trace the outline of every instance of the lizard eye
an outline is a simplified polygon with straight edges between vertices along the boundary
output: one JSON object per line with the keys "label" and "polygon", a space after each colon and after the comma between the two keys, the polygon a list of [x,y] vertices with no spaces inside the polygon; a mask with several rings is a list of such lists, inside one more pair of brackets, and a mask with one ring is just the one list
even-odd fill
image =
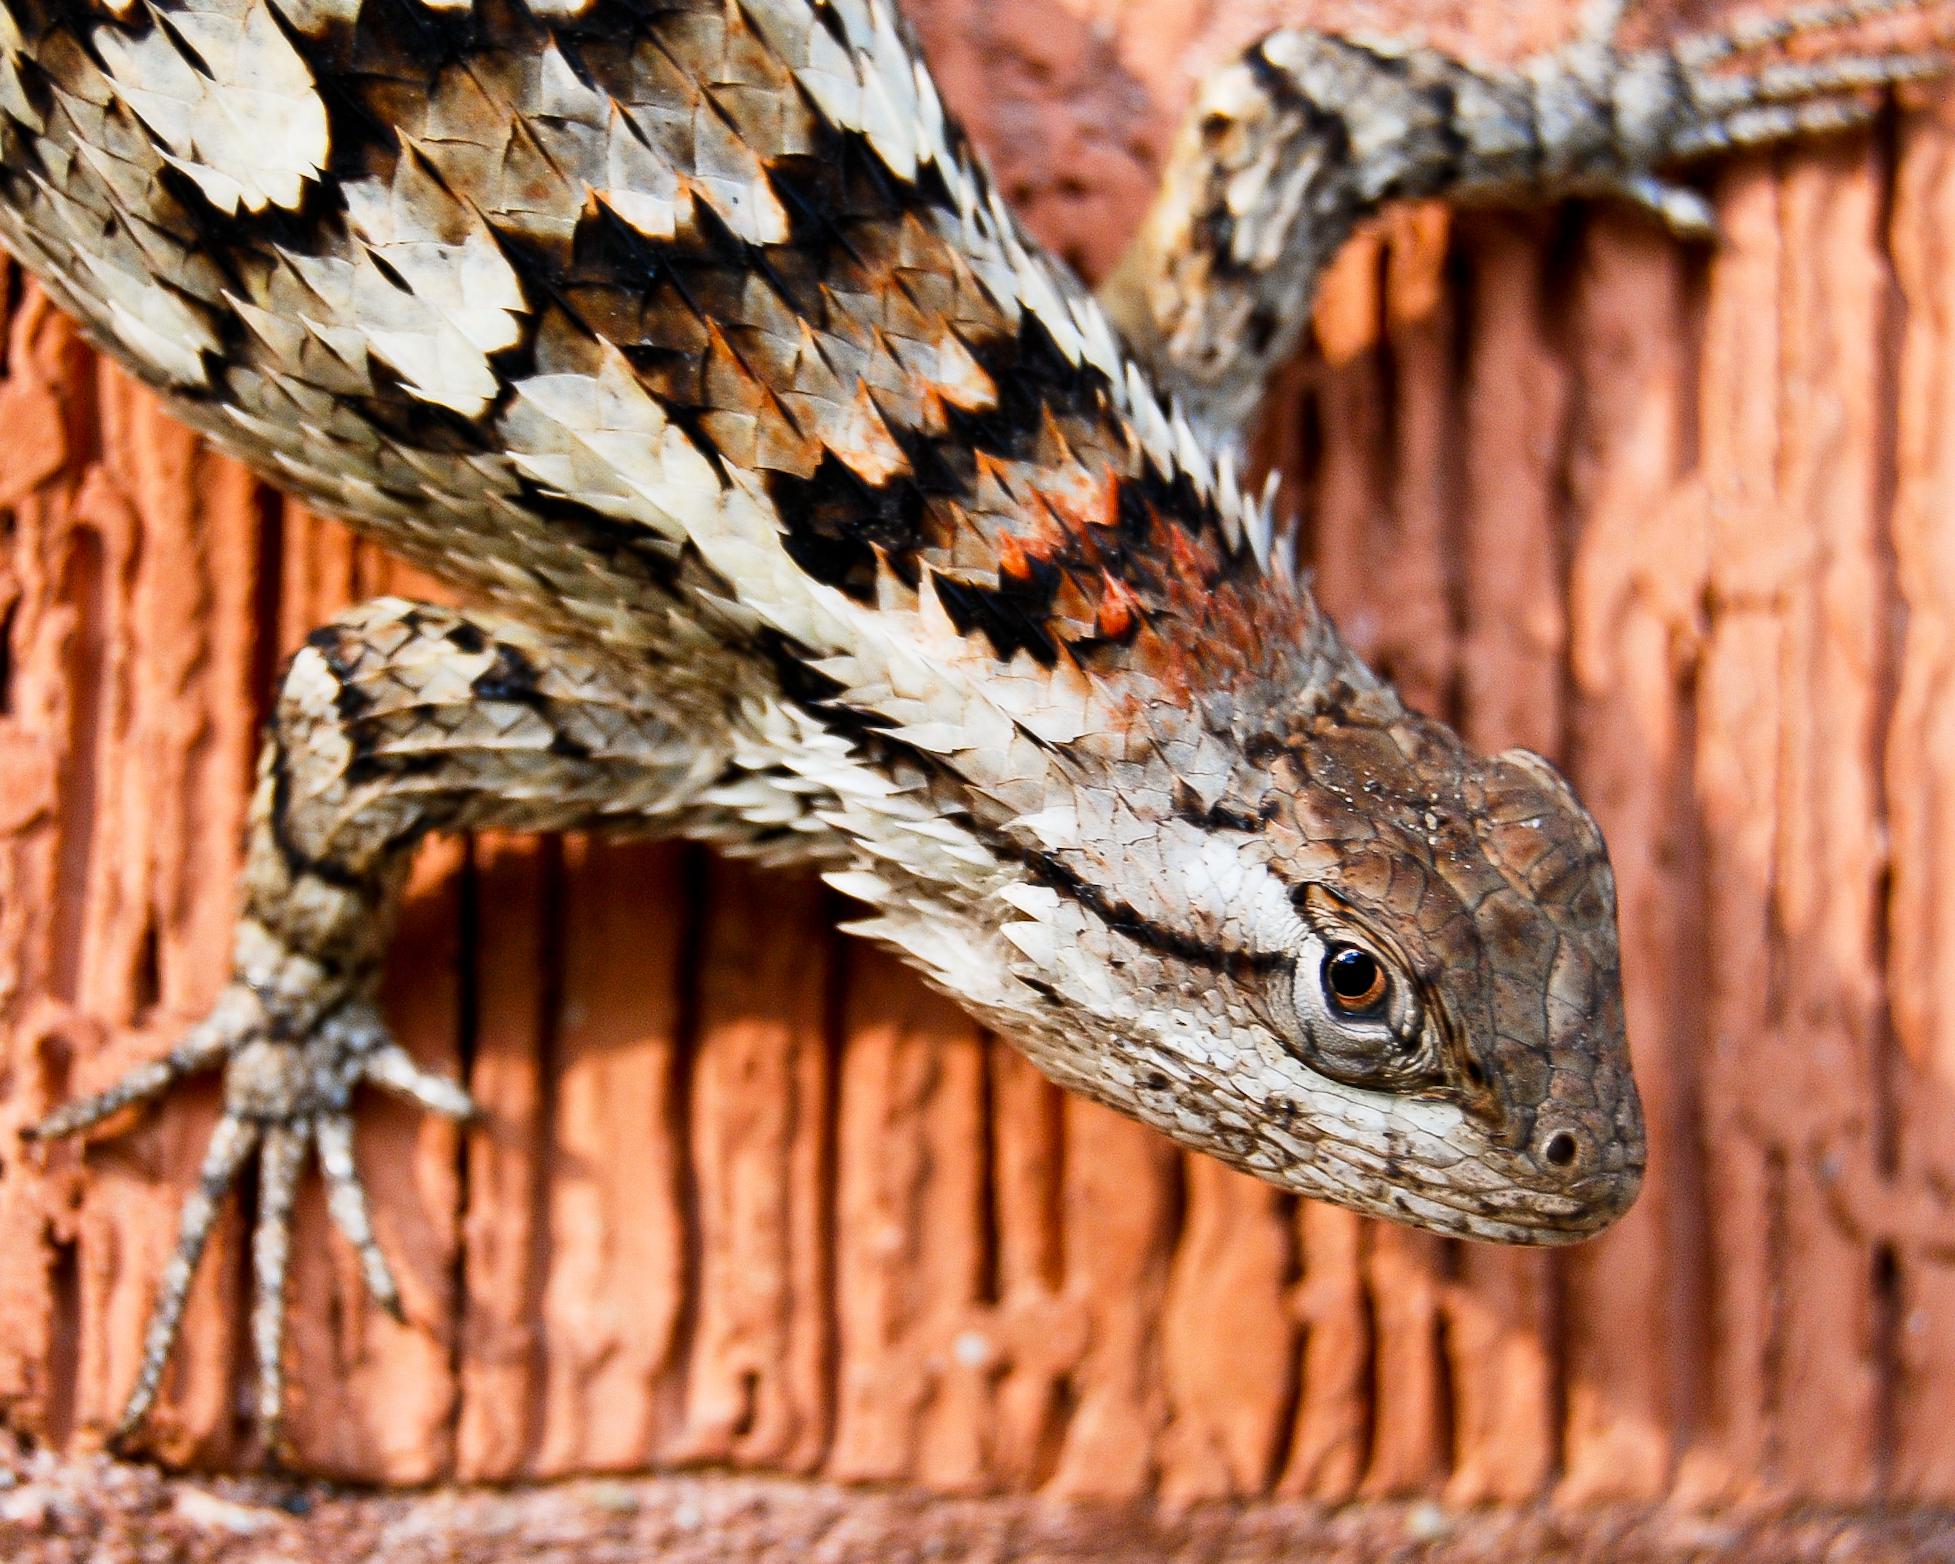
{"label": "lizard eye", "polygon": [[1291,969],[1287,1013],[1280,1016],[1290,1048],[1311,1068],[1344,1084],[1385,1091],[1423,1091],[1435,1085],[1444,1073],[1439,1051],[1443,1035],[1406,963],[1377,931],[1362,927],[1355,916],[1327,893],[1314,888],[1303,904],[1305,931]]}
{"label": "lizard eye", "polygon": [[1350,1017],[1366,1016],[1378,1010],[1388,995],[1389,981],[1382,963],[1368,951],[1354,945],[1333,945],[1326,954],[1322,969],[1323,984],[1327,1000],[1335,1011]]}

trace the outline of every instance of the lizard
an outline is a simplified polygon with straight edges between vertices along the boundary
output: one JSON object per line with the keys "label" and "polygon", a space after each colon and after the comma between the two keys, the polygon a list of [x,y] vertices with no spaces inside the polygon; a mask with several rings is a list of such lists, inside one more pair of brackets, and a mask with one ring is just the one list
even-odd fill
{"label": "lizard", "polygon": [[91,336],[223,450],[460,589],[468,607],[378,599],[313,632],[283,671],[252,794],[230,984],[173,1049],[29,1128],[37,1143],[83,1133],[199,1072],[222,1069],[224,1107],[161,1279],[115,1440],[133,1435],[155,1401],[207,1235],[246,1166],[256,1165],[250,1318],[256,1415],[278,1451],[291,1211],[309,1162],[378,1302],[401,1311],[352,1152],[358,1093],[373,1085],[460,1120],[472,1103],[389,1037],[374,993],[410,855],[427,833],[490,828],[682,834],[776,861],[812,864],[864,910],[846,927],[890,947],[1059,1082],[1285,1189],[1448,1235],[1519,1244],[1571,1243],[1607,1228],[1637,1198],[1647,1142],[1624,1029],[1614,885],[1602,833],[1565,778],[1525,750],[1482,757],[1368,670],[1318,608],[1268,500],[1246,486],[1238,450],[1270,368],[1294,350],[1320,273],[1353,227],[1391,200],[1623,196],[1689,233],[1711,213],[1670,171],[1694,158],[1864,121],[1882,88],[1943,69],[1931,48],[1840,49],[1800,62],[1781,46],[1929,9],[1929,0],[1840,0],[1631,47],[1618,0],[1594,5],[1574,42],[1515,66],[1476,64],[1409,41],[1279,27],[1205,81],[1130,250],[1096,295],[1019,228],[887,0],[0,0],[0,239]]}

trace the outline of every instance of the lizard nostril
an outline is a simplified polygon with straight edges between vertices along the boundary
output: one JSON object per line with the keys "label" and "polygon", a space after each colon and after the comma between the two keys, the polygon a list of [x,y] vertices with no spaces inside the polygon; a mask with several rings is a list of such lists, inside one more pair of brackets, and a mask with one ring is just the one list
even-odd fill
{"label": "lizard nostril", "polygon": [[1576,1138],[1567,1130],[1555,1132],[1545,1143],[1543,1154],[1548,1163],[1558,1168],[1567,1168],[1575,1161],[1577,1150]]}

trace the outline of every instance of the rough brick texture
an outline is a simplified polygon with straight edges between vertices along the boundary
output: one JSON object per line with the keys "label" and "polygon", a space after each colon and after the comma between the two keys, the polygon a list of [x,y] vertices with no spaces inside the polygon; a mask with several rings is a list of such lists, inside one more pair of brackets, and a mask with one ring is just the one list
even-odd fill
{"label": "rough brick texture", "polygon": [[[425,1061],[465,1073],[488,1117],[466,1135],[376,1102],[360,1142],[411,1323],[379,1316],[309,1190],[295,1278],[296,1443],[308,1468],[376,1482],[536,1478],[684,1466],[1110,1500],[1238,1496],[1955,1503],[1955,659],[1955,97],[1943,95],[1863,136],[1719,174],[1724,244],[1693,252],[1624,213],[1393,218],[1348,252],[1318,309],[1317,352],[1286,379],[1267,430],[1332,611],[1413,696],[1491,747],[1522,741],[1563,758],[1607,828],[1621,875],[1631,1033],[1652,1119],[1652,1178],[1637,1212],[1603,1241],[1556,1256],[1464,1247],[1295,1202],[1058,1092],[879,957],[839,942],[819,888],[670,847],[500,840],[439,843],[422,856],[391,981],[391,1015]],[[423,584],[214,459],[84,349],[36,291],[9,277],[0,404],[0,1406],[14,1429],[85,1448],[130,1383],[145,1309],[213,1113],[208,1087],[86,1152],[20,1153],[15,1127],[164,1045],[219,985],[253,739],[280,655],[344,602]],[[1090,272],[1116,251],[1195,73],[1290,8],[1249,0],[940,0],[914,6],[941,74],[1036,228]],[[253,1456],[238,1414],[244,1286],[235,1220],[205,1271],[150,1447],[166,1463],[221,1467]],[[1421,14],[1436,37],[1510,54],[1559,36],[1568,3],[1351,3],[1311,14],[1387,27]]]}
{"label": "rough brick texture", "polygon": [[1876,1564],[1944,1564],[1955,1555],[1955,1518],[1915,1508],[1876,1513],[1820,1507],[1703,1517],[1666,1504],[1568,1508],[1534,1504],[1451,1511],[1429,1500],[1369,1502],[1334,1508],[1283,1500],[1170,1507],[1008,1495],[945,1497],[921,1488],[871,1489],[761,1477],[672,1475],[489,1489],[351,1493],[262,1479],[163,1477],[147,1467],[32,1458],[4,1469],[17,1479],[0,1494],[0,1547],[10,1564],[286,1564],[728,1564],[1283,1564],[1360,1564],[1386,1558],[1397,1564]]}

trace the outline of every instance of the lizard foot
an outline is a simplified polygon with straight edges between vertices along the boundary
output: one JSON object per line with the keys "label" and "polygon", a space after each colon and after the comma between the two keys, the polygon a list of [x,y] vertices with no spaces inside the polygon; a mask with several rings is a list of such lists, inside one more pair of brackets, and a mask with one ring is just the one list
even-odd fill
{"label": "lizard foot", "polygon": [[275,1458],[282,1454],[283,1326],[294,1196],[307,1154],[316,1150],[333,1220],[353,1246],[375,1300],[394,1318],[403,1318],[398,1289],[373,1233],[367,1199],[353,1160],[352,1093],[361,1082],[372,1082],[457,1121],[471,1115],[474,1106],[461,1087],[425,1071],[392,1039],[369,1002],[354,999],[299,1024],[270,1010],[250,987],[234,982],[202,1023],[164,1058],[134,1067],[105,1092],[65,1105],[26,1133],[41,1142],[84,1132],[125,1107],[154,1098],[183,1077],[224,1064],[224,1113],[211,1138],[196,1187],[184,1201],[177,1244],[163,1274],[146,1332],[137,1380],[110,1440],[119,1444],[132,1434],[152,1406],[179,1329],[191,1282],[221,1205],[249,1159],[258,1158],[258,1208],[251,1243],[253,1286],[251,1325],[259,1419]]}
{"label": "lizard foot", "polygon": [[[1947,0],[1822,0],[1682,37],[1663,48],[1617,53],[1616,37],[1629,0],[1600,0],[1590,10],[1578,48],[1615,78],[1608,92],[1617,122],[1634,130],[1640,111],[1660,122],[1663,161],[1688,160],[1805,135],[1835,132],[1868,123],[1879,111],[1882,90],[1947,75],[1955,59],[1944,47],[1924,45],[1838,52],[1812,59],[1787,58],[1786,48],[1851,33],[1884,20],[1904,20],[1950,10]],[[1610,192],[1652,212],[1682,237],[1707,238],[1714,233],[1714,216],[1703,195],[1642,168],[1603,180]]]}

